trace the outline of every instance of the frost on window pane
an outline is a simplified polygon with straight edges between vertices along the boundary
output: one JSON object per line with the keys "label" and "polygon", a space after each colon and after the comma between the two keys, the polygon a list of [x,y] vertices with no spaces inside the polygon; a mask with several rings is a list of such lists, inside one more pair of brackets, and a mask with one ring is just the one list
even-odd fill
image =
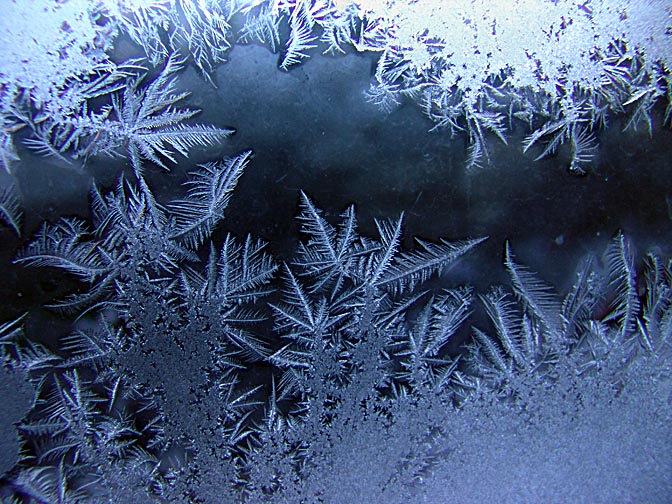
{"label": "frost on window pane", "polygon": [[[468,138],[468,168],[495,163],[491,141],[509,142],[511,129],[524,125],[522,152],[539,160],[566,147],[572,172],[585,171],[598,148],[598,130],[621,113],[624,128],[653,130],[652,107],[670,91],[670,6],[665,1],[534,1],[216,0],[18,1],[5,1],[0,19],[0,163],[9,171],[22,147],[72,163],[100,154],[125,158],[127,171],[108,187],[93,184],[88,214],[44,222],[19,248],[5,274],[27,273],[47,285],[39,307],[0,323],[1,378],[22,393],[15,398],[2,435],[9,440],[0,489],[2,502],[400,502],[668,502],[670,495],[672,265],[663,251],[637,254],[626,233],[616,232],[603,255],[585,257],[560,293],[514,240],[503,244],[500,270],[477,255],[490,243],[479,233],[449,240],[405,239],[403,211],[361,226],[353,203],[335,217],[297,188],[296,248],[276,257],[275,244],[229,230],[230,204],[241,214],[256,214],[255,204],[231,196],[254,162],[251,150],[162,175],[147,169],[183,163],[194,147],[217,146],[234,131],[222,125],[194,124],[179,77],[191,64],[208,84],[221,85],[214,71],[234,44],[260,43],[277,53],[278,76],[322,52],[335,56],[352,51],[376,53],[367,98],[388,112],[415,101],[435,127]],[[0,232],[15,242],[34,219],[10,184],[0,190]],[[115,44],[122,39],[139,59],[115,61]],[[254,190],[271,179],[279,191],[285,177],[248,179]],[[482,289],[468,277],[475,271],[489,283]],[[35,327],[40,316],[60,323]],[[181,187],[167,187],[180,176],[188,177]],[[264,110],[254,110],[254,120],[265,121]],[[469,199],[469,211],[484,207]]]}

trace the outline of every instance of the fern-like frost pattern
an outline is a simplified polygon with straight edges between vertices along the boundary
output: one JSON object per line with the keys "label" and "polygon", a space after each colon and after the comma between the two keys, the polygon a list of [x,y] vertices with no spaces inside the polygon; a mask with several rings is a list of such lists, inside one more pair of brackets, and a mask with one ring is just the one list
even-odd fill
{"label": "fern-like frost pattern", "polygon": [[[126,158],[131,171],[112,187],[91,189],[89,218],[67,217],[44,223],[14,258],[15,265],[47,271],[66,292],[48,299],[47,307],[73,324],[68,334],[37,334],[32,313],[0,324],[2,380],[23,412],[12,412],[12,453],[3,466],[0,499],[11,504],[110,502],[519,502],[523,501],[668,502],[672,493],[670,478],[672,265],[660,252],[650,252],[641,262],[626,234],[617,232],[603,256],[580,262],[572,288],[560,294],[514,253],[516,243],[505,243],[503,265],[510,281],[482,290],[452,282],[451,274],[487,237],[415,241],[413,249],[404,248],[404,215],[375,221],[376,236],[361,235],[354,206],[345,209],[336,223],[305,193],[299,193],[298,223],[302,234],[295,253],[279,262],[263,240],[225,232],[226,213],[236,186],[253,159],[251,150],[191,169],[179,198],[166,202],[154,195],[146,170],[152,166],[167,169],[197,148],[217,147],[235,130],[197,122],[177,79],[187,64],[216,86],[216,70],[234,44],[261,43],[279,54],[278,68],[287,72],[317,53],[370,52],[377,56],[368,99],[389,113],[411,99],[438,129],[468,138],[467,169],[494,164],[493,139],[507,145],[510,130],[524,124],[523,153],[539,159],[567,152],[569,170],[584,174],[597,154],[599,133],[613,117],[624,116],[624,129],[653,131],[652,111],[658,101],[670,98],[670,6],[661,0],[473,2],[460,7],[450,2],[291,0],[241,2],[232,0],[8,2],[0,19],[4,48],[0,53],[0,162],[10,179],[21,162],[19,145],[72,166],[99,155]],[[9,234],[21,237],[24,217],[17,188],[9,183],[0,190],[0,219]],[[126,37],[145,57],[120,61],[110,56],[119,37]]]}

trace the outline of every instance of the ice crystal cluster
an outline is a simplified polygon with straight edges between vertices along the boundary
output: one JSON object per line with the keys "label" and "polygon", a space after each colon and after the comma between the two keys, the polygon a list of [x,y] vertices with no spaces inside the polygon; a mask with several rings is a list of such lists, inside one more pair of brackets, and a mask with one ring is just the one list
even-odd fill
{"label": "ice crystal cluster", "polygon": [[[494,162],[487,145],[493,135],[504,142],[513,128],[528,128],[522,148],[544,158],[568,142],[572,171],[586,171],[597,147],[596,132],[621,115],[627,128],[652,128],[655,104],[671,107],[672,7],[665,0],[578,1],[224,0],[9,0],[0,5],[0,154],[7,181],[22,169],[21,148],[80,166],[93,156],[125,158],[128,169],[111,188],[93,184],[87,219],[69,216],[44,224],[13,253],[13,267],[62,282],[66,293],[49,299],[47,308],[70,328],[66,335],[36,330],[37,307],[0,323],[2,427],[2,503],[275,502],[290,503],[421,502],[669,502],[672,497],[671,435],[672,407],[672,262],[657,250],[638,255],[628,237],[617,231],[603,255],[589,255],[577,267],[563,295],[515,257],[515,243],[503,245],[508,284],[484,290],[451,283],[451,272],[473,256],[487,236],[415,241],[414,248],[404,247],[403,215],[375,221],[375,234],[361,232],[354,204],[334,220],[305,193],[297,193],[300,240],[293,255],[280,260],[261,239],[222,232],[233,191],[253,160],[252,150],[196,166],[174,199],[158,198],[146,171],[188,162],[192,149],[224,143],[233,130],[222,125],[197,123],[178,80],[184,65],[193,65],[211,85],[214,72],[233,45],[259,43],[280,54],[279,72],[321,53],[369,52],[377,56],[368,98],[389,112],[404,101],[416,102],[436,127],[469,138],[468,167]],[[0,193],[0,216],[7,236],[22,234],[24,217],[16,186],[8,181]],[[129,60],[116,53],[123,44],[137,53]]]}
{"label": "ice crystal cluster", "polygon": [[[469,168],[491,162],[486,137],[489,131],[506,143],[506,134],[516,120],[526,123],[530,133],[523,145],[525,151],[541,143],[538,158],[554,153],[560,144],[569,142],[572,152],[570,169],[582,172],[597,148],[594,131],[607,125],[613,115],[627,114],[629,128],[652,128],[650,113],[658,99],[669,99],[672,11],[666,0],[590,1],[559,0],[475,1],[381,1],[277,0],[270,2],[225,0],[85,1],[52,2],[32,0],[7,2],[3,7],[1,84],[3,123],[3,164],[7,168],[15,156],[11,132],[26,125],[32,129],[39,147],[57,152],[66,151],[77,138],[79,121],[97,131],[100,117],[82,111],[88,100],[117,90],[134,67],[134,61],[115,65],[108,56],[116,37],[124,33],[142,48],[149,63],[158,65],[176,51],[189,55],[206,78],[234,43],[261,42],[282,53],[280,67],[286,70],[316,52],[341,53],[351,50],[380,53],[369,97],[388,111],[406,98],[416,101],[431,120],[452,133],[466,131],[470,140]],[[52,132],[53,121],[74,122],[67,137]]]}

